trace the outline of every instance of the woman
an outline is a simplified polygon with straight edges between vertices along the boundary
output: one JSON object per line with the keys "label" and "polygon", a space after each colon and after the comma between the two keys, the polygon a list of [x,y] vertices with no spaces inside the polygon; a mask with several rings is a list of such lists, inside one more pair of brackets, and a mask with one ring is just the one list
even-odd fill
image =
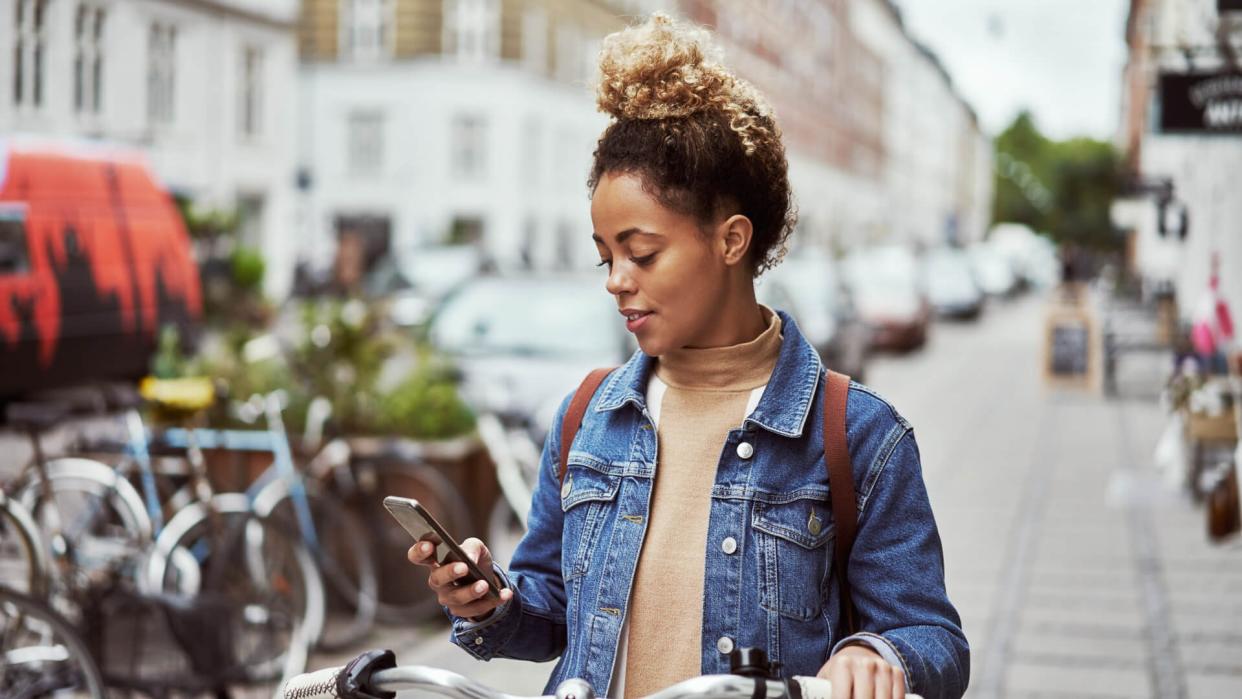
{"label": "woman", "polygon": [[507,571],[493,565],[484,543],[472,538],[462,544],[505,582],[500,600],[488,599],[485,584],[457,586],[465,565],[436,566],[427,543],[410,548],[410,561],[430,566],[429,584],[454,618],[453,641],[481,660],[499,656],[540,661],[561,657],[545,692],[567,677],[582,677],[607,696],[643,696],[691,676],[729,672],[729,653],[736,647],[763,647],[785,675],[817,675],[831,679],[836,697],[902,697],[907,690],[929,697],[959,697],[968,682],[968,650],[957,613],[945,595],[940,542],[923,484],[918,450],[910,427],[885,401],[856,383],[849,392],[845,421],[858,505],[857,532],[847,570],[860,633],[846,634],[833,562],[834,529],[824,452],[824,366],[790,318],[756,303],[754,279],[781,260],[795,217],[780,132],[763,97],[714,61],[708,35],[657,14],[643,25],[609,36],[602,51],[598,106],[615,118],[599,140],[589,181],[595,245],[608,272],[606,285],[641,349],[595,392],[572,444],[563,481],[560,475],[562,405],[544,451],[528,529]]}

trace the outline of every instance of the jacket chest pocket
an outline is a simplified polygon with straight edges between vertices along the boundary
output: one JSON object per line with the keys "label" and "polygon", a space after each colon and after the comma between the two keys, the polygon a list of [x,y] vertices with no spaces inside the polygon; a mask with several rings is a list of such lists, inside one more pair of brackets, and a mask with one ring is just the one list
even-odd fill
{"label": "jacket chest pocket", "polygon": [[760,605],[783,616],[804,621],[815,618],[821,613],[827,593],[831,570],[835,532],[830,520],[827,502],[813,499],[799,499],[788,503],[776,504],[756,503],[752,522],[759,566]]}
{"label": "jacket chest pocket", "polygon": [[606,521],[610,518],[620,485],[620,477],[608,475],[587,467],[576,467],[571,461],[561,488],[561,504],[564,515],[563,532],[562,577],[567,583],[587,573],[591,557],[597,547],[598,539]]}

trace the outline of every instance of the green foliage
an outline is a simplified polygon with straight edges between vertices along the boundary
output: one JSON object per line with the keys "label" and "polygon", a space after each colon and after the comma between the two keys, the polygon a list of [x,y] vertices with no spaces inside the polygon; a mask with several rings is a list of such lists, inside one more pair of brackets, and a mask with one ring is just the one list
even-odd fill
{"label": "green foliage", "polygon": [[382,433],[402,435],[420,439],[440,439],[454,437],[468,432],[474,428],[474,415],[458,394],[450,366],[442,360],[423,352],[418,367],[392,390],[381,395],[375,427]]}
{"label": "green foliage", "polygon": [[151,361],[150,375],[160,379],[182,378],[188,376],[190,360],[184,355],[178,327],[170,323],[162,327],[158,338],[157,349]]}
{"label": "green foliage", "polygon": [[[1087,138],[1077,138],[1064,141],[1050,140],[1041,133],[1029,112],[1022,112],[1008,128],[996,138],[995,147],[999,162],[1006,157],[1021,165],[1009,168],[997,167],[993,213],[994,222],[1022,222],[1035,230],[1048,232],[1054,240],[1100,249],[1116,248],[1121,242],[1112,229],[1109,210],[1121,183],[1121,162],[1112,144]],[[1051,195],[1049,200],[1041,203],[1038,193],[1041,189]]]}
{"label": "green foliage", "polygon": [[233,251],[230,257],[230,264],[233,281],[237,289],[245,293],[260,294],[265,271],[265,262],[258,250],[238,245]]}

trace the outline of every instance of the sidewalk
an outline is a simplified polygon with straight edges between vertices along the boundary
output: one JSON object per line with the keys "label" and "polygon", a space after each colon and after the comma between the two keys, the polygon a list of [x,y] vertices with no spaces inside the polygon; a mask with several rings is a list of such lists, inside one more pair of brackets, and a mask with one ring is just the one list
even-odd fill
{"label": "sidewalk", "polygon": [[983,328],[944,328],[920,366],[894,363],[876,373],[875,383],[913,423],[923,452],[926,478],[945,544],[949,593],[960,609],[972,648],[971,697],[1242,697],[1242,547],[1216,548],[1206,542],[1204,515],[1179,494],[1168,491],[1153,468],[1151,455],[1166,418],[1153,400],[1107,402],[1098,395],[1045,391],[1039,373],[1042,308],[1037,300],[1027,300],[986,317]]}

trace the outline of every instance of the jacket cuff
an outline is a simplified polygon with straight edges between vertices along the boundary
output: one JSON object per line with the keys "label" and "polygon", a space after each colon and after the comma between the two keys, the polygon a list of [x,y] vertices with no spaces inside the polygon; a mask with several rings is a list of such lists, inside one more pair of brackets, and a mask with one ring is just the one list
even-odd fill
{"label": "jacket cuff", "polygon": [[869,632],[858,632],[837,642],[829,656],[834,655],[847,646],[862,646],[872,649],[891,665],[901,669],[905,677],[905,685],[908,692],[913,692],[914,690],[911,684],[911,674],[904,658],[893,643],[881,635]]}
{"label": "jacket cuff", "polygon": [[479,660],[489,660],[497,654],[514,633],[521,614],[521,602],[516,588],[511,584],[507,574],[500,566],[493,564],[493,571],[501,585],[502,589],[507,588],[513,591],[513,597],[494,609],[486,618],[476,621],[463,617],[453,616],[445,610],[452,621],[451,641]]}

